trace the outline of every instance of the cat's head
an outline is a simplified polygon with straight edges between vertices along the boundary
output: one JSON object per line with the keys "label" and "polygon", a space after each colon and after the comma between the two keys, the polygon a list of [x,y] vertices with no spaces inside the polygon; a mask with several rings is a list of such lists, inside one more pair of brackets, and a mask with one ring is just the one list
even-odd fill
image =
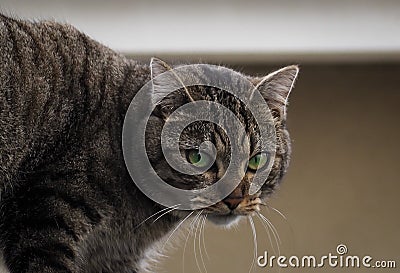
{"label": "cat's head", "polygon": [[[266,202],[267,197],[273,192],[285,173],[288,166],[291,151],[289,135],[286,126],[286,111],[288,98],[299,70],[297,66],[288,66],[263,77],[254,77],[244,76],[252,83],[262,96],[270,110],[270,122],[275,126],[274,139],[276,147],[275,153],[270,163],[269,154],[259,147],[260,133],[257,122],[245,104],[232,94],[214,87],[200,85],[184,87],[168,95],[157,104],[147,125],[146,138],[146,147],[150,162],[157,173],[163,180],[175,187],[188,190],[201,189],[213,184],[223,176],[230,162],[232,148],[226,131],[212,122],[201,120],[189,124],[182,132],[179,138],[179,149],[182,156],[187,162],[196,166],[207,165],[211,159],[205,153],[199,153],[199,145],[207,140],[214,144],[216,152],[216,157],[207,170],[202,173],[194,175],[182,174],[170,166],[166,160],[161,148],[160,134],[164,124],[176,109],[190,102],[197,101],[211,101],[222,105],[230,110],[240,121],[244,126],[246,134],[249,140],[247,147],[248,156],[243,166],[248,166],[239,171],[242,173],[239,184],[232,193],[221,201],[203,209],[203,213],[207,213],[210,220],[217,224],[228,225],[234,222],[242,216],[251,214],[260,209],[260,205]],[[151,96],[156,97],[163,93],[163,86],[169,84],[165,82],[157,82],[157,76],[172,69],[168,64],[158,59],[153,58],[151,64],[151,72],[154,85]],[[249,195],[249,189],[256,171],[265,167],[267,165],[272,166],[266,181],[258,192]],[[226,119],[225,115],[216,113],[217,118]],[[237,139],[243,139],[238,130]]]}

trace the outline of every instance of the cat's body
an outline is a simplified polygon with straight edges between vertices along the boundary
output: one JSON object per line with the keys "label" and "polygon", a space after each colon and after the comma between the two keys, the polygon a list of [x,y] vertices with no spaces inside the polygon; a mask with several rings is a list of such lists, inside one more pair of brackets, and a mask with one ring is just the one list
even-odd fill
{"label": "cat's body", "polygon": [[[70,26],[49,22],[34,23],[13,19],[0,15],[0,247],[2,249],[5,263],[11,273],[30,272],[110,272],[140,272],[140,262],[144,257],[147,250],[175,227],[183,217],[178,213],[167,213],[154,224],[150,221],[142,222],[162,208],[137,189],[125,167],[121,144],[121,134],[125,114],[130,102],[138,91],[151,78],[150,67],[125,58],[89,38]],[[277,167],[271,173],[271,191],[286,169],[289,153],[289,142],[282,118],[279,135],[286,142],[277,153]]]}
{"label": "cat's body", "polygon": [[[135,231],[135,237],[131,236],[136,224],[160,209],[136,189],[125,169],[121,145],[121,134],[123,121],[127,107],[137,91],[150,78],[149,65],[140,65],[112,52],[71,27],[49,22],[33,24],[1,17],[0,26],[0,93],[0,161],[1,225],[0,240],[6,261],[13,272],[41,272],[42,264],[30,262],[36,257],[43,257],[50,268],[64,272],[76,261],[82,260],[82,272],[101,272],[100,268],[96,268],[96,259],[107,268],[107,263],[116,272],[133,272],[122,268],[135,267],[144,249],[170,229],[175,220],[166,215],[156,228],[146,227]],[[86,260],[91,260],[92,269],[87,269],[84,265]],[[74,257],[73,253],[81,253],[81,257]],[[32,235],[26,237],[27,228]],[[115,268],[120,263],[121,268]]]}

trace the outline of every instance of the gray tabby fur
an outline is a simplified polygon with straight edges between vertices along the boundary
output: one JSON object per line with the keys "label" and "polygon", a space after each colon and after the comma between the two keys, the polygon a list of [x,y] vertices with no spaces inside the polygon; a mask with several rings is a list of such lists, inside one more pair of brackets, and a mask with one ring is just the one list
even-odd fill
{"label": "gray tabby fur", "polygon": [[[130,102],[136,93],[150,78],[171,68],[163,62],[153,58],[152,67],[126,58],[91,39],[71,26],[48,21],[29,22],[0,15],[0,247],[3,251],[4,262],[11,273],[32,272],[83,272],[88,273],[109,272],[130,273],[143,271],[144,259],[189,212],[173,211],[164,215],[153,224],[155,217],[145,220],[163,208],[149,199],[136,188],[125,167],[121,146],[121,135],[124,116]],[[286,170],[290,154],[290,142],[285,125],[287,99],[299,68],[292,66],[263,78],[250,78],[258,88],[273,111],[279,145],[273,169],[262,190],[253,197],[245,194],[251,179],[251,173],[246,174],[238,190],[246,195],[242,203],[232,212],[222,201],[205,210],[211,220],[220,224],[228,224],[252,211],[256,211],[278,184]],[[208,88],[194,88],[171,94],[158,105],[149,122],[146,140],[149,158],[159,175],[178,187],[191,189],[213,183],[223,172],[223,167],[229,158],[222,156],[217,163],[219,167],[196,177],[181,176],[168,167],[162,155],[159,145],[159,133],[165,120],[173,110],[190,100],[204,99],[217,101],[228,106],[244,122],[248,124],[248,133],[256,144],[258,130],[242,105],[219,90]],[[229,150],[225,137],[218,129],[208,123],[196,123],[182,135],[182,148],[191,147],[200,141],[209,138],[214,140],[219,151]]]}

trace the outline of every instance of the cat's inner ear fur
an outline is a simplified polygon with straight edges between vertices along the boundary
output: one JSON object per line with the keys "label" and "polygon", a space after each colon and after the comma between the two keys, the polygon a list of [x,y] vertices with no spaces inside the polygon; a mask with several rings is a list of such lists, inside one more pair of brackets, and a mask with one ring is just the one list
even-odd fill
{"label": "cat's inner ear fur", "polygon": [[168,71],[172,69],[172,67],[167,64],[167,63],[160,59],[153,57],[150,62],[151,76],[151,78],[152,80],[161,74]]}
{"label": "cat's inner ear fur", "polygon": [[261,94],[266,101],[270,108],[273,112],[277,112],[282,119],[286,119],[286,111],[288,103],[288,99],[291,91],[293,87],[299,71],[299,67],[296,65],[292,65],[283,68],[271,73],[263,78],[256,84],[256,88]]}
{"label": "cat's inner ear fur", "polygon": [[[179,107],[188,102],[194,101],[187,88],[178,74],[174,71],[172,67],[165,62],[157,58],[152,57],[150,65],[151,72],[152,90],[152,103],[157,105],[157,106],[161,111],[164,117],[167,117],[175,109]],[[173,90],[177,89],[178,86],[179,91],[174,91],[173,93],[169,93]]]}

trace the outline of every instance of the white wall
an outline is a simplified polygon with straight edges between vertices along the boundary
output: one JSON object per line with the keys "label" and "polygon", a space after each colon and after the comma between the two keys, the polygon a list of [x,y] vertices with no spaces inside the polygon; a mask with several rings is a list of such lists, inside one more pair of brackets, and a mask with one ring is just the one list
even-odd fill
{"label": "white wall", "polygon": [[103,0],[84,1],[72,0],[67,1],[53,0],[0,0],[0,11],[28,18],[53,18],[70,23],[114,49],[130,55],[177,55],[181,54],[203,56],[207,59],[215,56],[221,60],[233,57],[240,61],[257,61],[290,59],[309,60],[370,60],[374,59],[387,61],[400,60],[400,0],[359,0],[337,1],[315,0],[299,1],[282,0],[278,1],[200,0],[193,1],[177,0],[134,1],[124,0],[107,1]]}

